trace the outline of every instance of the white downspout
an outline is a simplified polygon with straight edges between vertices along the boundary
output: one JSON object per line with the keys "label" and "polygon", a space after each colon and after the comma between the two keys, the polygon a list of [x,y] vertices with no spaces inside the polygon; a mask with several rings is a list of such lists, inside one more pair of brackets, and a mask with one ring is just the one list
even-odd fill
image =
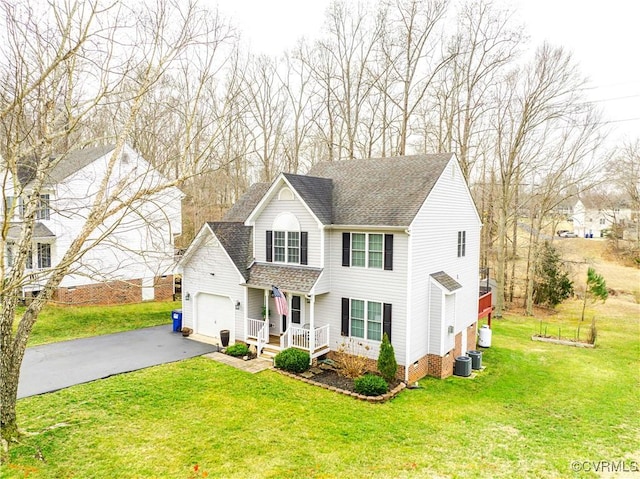
{"label": "white downspout", "polygon": [[406,309],[406,323],[405,339],[406,343],[405,352],[405,374],[404,380],[408,384],[410,363],[410,328],[412,317],[412,309],[411,307],[412,303],[413,281],[413,270],[412,245],[410,229],[406,229],[408,246],[407,249],[408,259],[407,286]]}

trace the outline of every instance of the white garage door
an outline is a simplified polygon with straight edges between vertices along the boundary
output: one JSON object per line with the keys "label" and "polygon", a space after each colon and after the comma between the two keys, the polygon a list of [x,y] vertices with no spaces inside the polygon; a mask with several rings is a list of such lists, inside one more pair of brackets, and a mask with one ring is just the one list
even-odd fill
{"label": "white garage door", "polygon": [[195,333],[216,338],[220,338],[220,330],[230,330],[230,345],[235,341],[234,322],[234,309],[231,300],[227,297],[206,293],[200,293],[195,296],[196,308]]}

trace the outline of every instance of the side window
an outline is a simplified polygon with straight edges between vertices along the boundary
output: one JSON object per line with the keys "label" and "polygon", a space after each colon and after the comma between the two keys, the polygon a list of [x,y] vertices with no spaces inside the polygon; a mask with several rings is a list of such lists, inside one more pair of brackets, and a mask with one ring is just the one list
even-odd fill
{"label": "side window", "polygon": [[466,231],[458,231],[457,255],[459,257],[465,257],[466,255]]}

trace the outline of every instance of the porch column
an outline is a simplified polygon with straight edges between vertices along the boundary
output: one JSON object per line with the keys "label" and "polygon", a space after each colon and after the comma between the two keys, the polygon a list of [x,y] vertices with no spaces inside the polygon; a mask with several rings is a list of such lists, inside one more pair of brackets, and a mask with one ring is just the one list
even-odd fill
{"label": "porch column", "polygon": [[264,295],[265,315],[265,321],[268,325],[269,317],[269,300],[268,302],[269,294],[269,290],[265,289],[264,291]]}
{"label": "porch column", "polygon": [[315,310],[314,312],[315,306],[315,295],[310,295],[310,316],[309,323],[310,327],[309,332],[309,344],[310,364],[312,364],[313,359],[312,355],[315,349]]}

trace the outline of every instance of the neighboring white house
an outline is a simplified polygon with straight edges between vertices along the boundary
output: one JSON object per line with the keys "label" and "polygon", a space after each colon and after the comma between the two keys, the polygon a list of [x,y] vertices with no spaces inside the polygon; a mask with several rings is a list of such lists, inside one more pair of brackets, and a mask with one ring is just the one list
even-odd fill
{"label": "neighboring white house", "polygon": [[[403,380],[413,381],[428,374],[439,377],[451,376],[455,357],[475,348],[479,305],[479,256],[481,223],[465,179],[453,153],[319,163],[307,175],[281,174],[270,184],[256,183],[225,216],[224,221],[204,224],[178,264],[183,276],[183,325],[206,337],[219,338],[221,330],[229,330],[231,340],[256,345],[260,354],[293,346],[310,351],[312,358],[327,354],[331,358],[342,344],[352,344],[374,361],[377,357],[383,333],[389,334]],[[286,295],[289,315],[278,316],[273,296],[273,285]]]}
{"label": "neighboring white house", "polygon": [[[121,214],[109,219],[98,228],[85,244],[91,243],[104,236],[98,244],[89,249],[79,261],[73,264],[53,299],[65,303],[116,303],[171,298],[173,291],[174,237],[181,233],[181,192],[174,186],[160,193],[133,203]],[[41,191],[28,266],[32,271],[32,281],[23,287],[23,294],[26,299],[40,291],[50,269],[57,265],[84,224],[95,196],[106,174],[108,162],[115,148],[111,145],[77,150],[62,158],[52,170],[45,186]],[[119,199],[124,203],[128,202],[128,196],[141,188],[166,181],[136,151],[125,145],[109,181],[108,190],[127,185]],[[15,255],[15,243],[21,234],[24,199],[30,194],[31,175],[28,170],[20,178],[20,193],[6,187],[4,201],[8,211],[14,211],[7,232],[5,248],[5,262],[10,269]]]}
{"label": "neighboring white house", "polygon": [[573,224],[574,232],[581,237],[590,237],[597,238],[604,237],[611,228],[616,225],[624,226],[628,223],[635,220],[634,212],[629,205],[621,203],[605,207],[600,203],[587,199],[577,199],[569,216],[570,220]]}

